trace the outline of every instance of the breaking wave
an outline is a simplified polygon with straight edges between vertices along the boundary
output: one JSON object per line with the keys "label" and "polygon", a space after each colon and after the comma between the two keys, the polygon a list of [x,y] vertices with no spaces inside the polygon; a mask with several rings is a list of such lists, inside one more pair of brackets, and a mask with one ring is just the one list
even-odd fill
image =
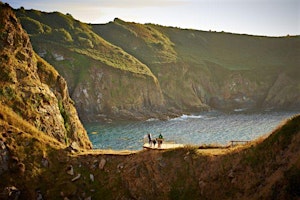
{"label": "breaking wave", "polygon": [[205,117],[201,115],[185,115],[185,114],[181,116],[176,118],[170,119],[170,121],[182,120],[193,119],[200,119]]}

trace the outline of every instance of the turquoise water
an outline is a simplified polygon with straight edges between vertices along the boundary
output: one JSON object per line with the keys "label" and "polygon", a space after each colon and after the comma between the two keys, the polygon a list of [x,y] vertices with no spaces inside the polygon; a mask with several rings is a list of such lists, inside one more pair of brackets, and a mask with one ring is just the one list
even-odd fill
{"label": "turquoise water", "polygon": [[93,144],[94,148],[120,150],[142,150],[144,134],[151,133],[153,137],[157,137],[161,133],[164,137],[166,141],[170,141],[178,143],[197,145],[210,144],[218,144],[223,145],[227,144],[232,140],[253,140],[268,133],[278,126],[283,120],[289,118],[298,113],[294,112],[272,112],[245,114],[242,113],[226,114],[218,112],[208,112],[197,115],[184,115],[180,117],[164,121],[152,119],[146,121],[132,122],[95,123],[86,125],[89,137]]}

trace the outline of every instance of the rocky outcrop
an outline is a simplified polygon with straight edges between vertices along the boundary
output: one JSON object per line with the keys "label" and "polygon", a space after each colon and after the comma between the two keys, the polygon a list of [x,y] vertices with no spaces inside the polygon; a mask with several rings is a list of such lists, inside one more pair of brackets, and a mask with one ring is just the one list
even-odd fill
{"label": "rocky outcrop", "polygon": [[34,53],[28,35],[23,30],[18,20],[8,5],[1,5],[0,16],[0,29],[1,34],[0,39],[0,57],[1,61],[0,72],[0,99],[2,104],[12,108],[14,112],[19,114],[23,118],[39,130],[65,144],[75,141],[82,147],[87,148],[91,148],[91,144],[87,136],[86,132],[78,118],[77,113],[68,93],[67,85],[64,79],[59,75],[55,69]]}
{"label": "rocky outcrop", "polygon": [[300,97],[298,93],[300,86],[300,85],[299,81],[293,79],[286,74],[284,73],[280,73],[282,74],[279,74],[276,80],[272,86],[269,90],[267,94],[263,105],[265,108],[272,109],[276,108],[279,109],[291,109],[289,110],[298,109],[300,106]]}
{"label": "rocky outcrop", "polygon": [[158,83],[156,79],[152,77],[142,75],[138,75],[128,72],[121,72],[117,70],[107,68],[91,67],[89,70],[89,79],[77,85],[72,93],[72,98],[76,100],[76,105],[79,113],[86,113],[81,117],[86,121],[92,121],[110,119],[145,119],[145,116],[156,117],[156,113],[163,111],[164,99]]}

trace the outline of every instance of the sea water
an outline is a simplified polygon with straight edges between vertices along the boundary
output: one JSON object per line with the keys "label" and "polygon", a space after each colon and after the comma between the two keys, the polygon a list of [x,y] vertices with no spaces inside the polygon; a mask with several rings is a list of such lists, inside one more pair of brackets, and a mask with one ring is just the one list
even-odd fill
{"label": "sea water", "polygon": [[166,141],[184,144],[197,145],[211,144],[226,145],[232,140],[254,140],[269,133],[273,130],[285,120],[297,114],[297,112],[275,112],[253,113],[249,114],[236,112],[238,113],[229,114],[217,112],[208,112],[194,115],[186,115],[165,121],[155,119],[151,119],[146,121],[126,122],[125,121],[108,123],[94,123],[85,125],[90,139],[94,148],[99,149],[128,150],[141,150],[143,144],[144,136],[150,132],[154,139],[161,133]]}

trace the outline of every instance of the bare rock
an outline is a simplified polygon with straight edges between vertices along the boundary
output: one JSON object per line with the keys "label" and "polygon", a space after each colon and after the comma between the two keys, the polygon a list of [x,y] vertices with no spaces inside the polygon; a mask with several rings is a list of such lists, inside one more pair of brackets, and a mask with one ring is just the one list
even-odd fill
{"label": "bare rock", "polygon": [[49,167],[49,160],[47,158],[43,157],[41,162],[44,167],[47,168]]}
{"label": "bare rock", "polygon": [[198,186],[199,184],[200,191],[202,195],[203,195],[203,194],[205,190],[205,188],[207,184],[205,181],[199,179]]}
{"label": "bare rock", "polygon": [[81,174],[79,174],[71,180],[73,182],[77,180],[81,177]]}
{"label": "bare rock", "polygon": [[9,152],[4,142],[2,141],[0,141],[0,175],[4,172],[8,170]]}
{"label": "bare rock", "polygon": [[74,170],[72,165],[70,165],[67,169],[67,174],[71,175],[72,177],[74,174]]}
{"label": "bare rock", "polygon": [[91,182],[94,182],[94,175],[92,174],[90,174],[90,178]]}
{"label": "bare rock", "polygon": [[43,200],[44,199],[40,190],[38,190],[40,189],[36,190],[36,200]]}
{"label": "bare rock", "polygon": [[120,165],[119,163],[117,167],[117,171],[119,174],[124,167],[124,163],[120,163]]}
{"label": "bare rock", "polygon": [[78,144],[76,142],[72,142],[70,146],[74,151],[79,151],[79,149],[80,149]]}
{"label": "bare rock", "polygon": [[10,186],[5,188],[3,193],[4,199],[7,199],[18,200],[21,193],[21,191],[14,186]]}
{"label": "bare rock", "polygon": [[99,164],[99,169],[102,170],[103,170],[106,163],[106,160],[103,158],[102,158]]}
{"label": "bare rock", "polygon": [[233,170],[230,170],[228,174],[228,178],[233,179],[234,178],[234,174]]}
{"label": "bare rock", "polygon": [[99,164],[99,162],[96,158],[96,160],[94,160],[92,164],[91,169],[96,169]]}
{"label": "bare rock", "polygon": [[20,174],[24,174],[26,168],[24,163],[20,162],[18,164],[18,169],[20,173]]}

